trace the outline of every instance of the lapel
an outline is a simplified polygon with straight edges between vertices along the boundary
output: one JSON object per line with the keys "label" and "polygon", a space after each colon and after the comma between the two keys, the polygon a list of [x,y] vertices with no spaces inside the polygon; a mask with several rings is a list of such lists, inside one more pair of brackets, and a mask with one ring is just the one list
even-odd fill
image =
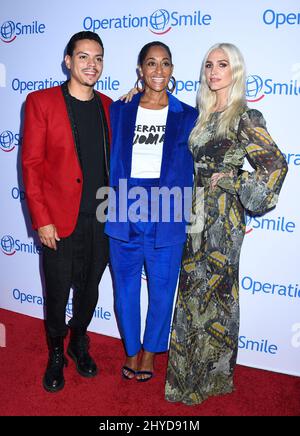
{"label": "lapel", "polygon": [[75,148],[79,162],[81,169],[82,167],[82,162],[80,150],[79,137],[78,130],[77,130],[73,112],[72,110],[68,88],[68,80],[61,85],[61,88],[65,102],[67,110],[69,121],[70,126],[71,126],[73,138],[75,146]]}
{"label": "lapel", "polygon": [[[126,146],[121,148],[122,162],[124,166],[124,173],[125,177],[130,178],[131,171],[132,155],[133,143],[135,127],[137,112],[140,100],[142,94],[138,93],[140,94],[135,95],[130,103],[124,103],[121,107],[121,127],[122,125],[121,139],[122,143]],[[115,127],[118,128],[118,126]]]}
{"label": "lapel", "polygon": [[172,152],[177,141],[177,137],[179,132],[182,127],[181,118],[182,118],[183,110],[180,101],[169,93],[168,92],[169,101],[169,105],[165,134],[163,150],[162,163],[161,167],[160,184],[164,183],[168,171],[172,166]]}
{"label": "lapel", "polygon": [[[181,123],[181,119],[183,111],[180,101],[169,93],[168,92],[169,102],[169,106],[166,124],[165,136],[164,140],[163,151],[160,180],[164,181],[167,171],[170,166],[172,155],[172,151],[176,143],[178,134],[180,131]],[[131,173],[132,153],[134,134],[137,112],[140,100],[142,94],[138,94],[133,97],[131,102],[123,105],[121,109],[122,113],[122,120],[121,124],[122,128],[122,134],[123,142],[127,146],[122,148],[122,156],[125,173],[129,178]]]}

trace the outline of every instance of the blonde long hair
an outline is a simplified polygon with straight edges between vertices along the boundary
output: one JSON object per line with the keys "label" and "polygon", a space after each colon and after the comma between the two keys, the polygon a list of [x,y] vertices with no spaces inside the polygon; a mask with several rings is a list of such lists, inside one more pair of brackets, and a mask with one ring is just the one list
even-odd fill
{"label": "blonde long hair", "polygon": [[228,95],[227,108],[221,113],[215,134],[215,138],[223,138],[227,136],[231,128],[233,128],[240,113],[246,108],[245,91],[245,81],[246,76],[244,59],[240,51],[235,45],[228,43],[219,43],[214,45],[209,49],[204,58],[201,69],[200,80],[200,86],[197,95],[197,103],[199,114],[196,124],[190,135],[190,142],[194,143],[197,136],[205,129],[210,115],[216,102],[216,93],[210,90],[205,77],[205,68],[208,56],[214,49],[220,49],[224,51],[228,57],[232,73],[232,83]]}

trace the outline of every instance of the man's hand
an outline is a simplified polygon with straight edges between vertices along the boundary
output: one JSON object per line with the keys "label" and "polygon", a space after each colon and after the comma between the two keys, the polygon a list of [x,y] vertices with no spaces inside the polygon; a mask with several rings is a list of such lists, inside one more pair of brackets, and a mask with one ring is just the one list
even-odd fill
{"label": "man's hand", "polygon": [[131,89],[128,93],[123,95],[120,97],[119,98],[120,100],[125,101],[125,103],[131,102],[132,99],[134,95],[135,95],[139,92],[138,91],[135,87]]}
{"label": "man's hand", "polygon": [[42,243],[43,244],[48,247],[55,250],[57,249],[57,246],[56,241],[60,241],[56,228],[53,224],[51,224],[38,228],[38,234],[40,239]]}

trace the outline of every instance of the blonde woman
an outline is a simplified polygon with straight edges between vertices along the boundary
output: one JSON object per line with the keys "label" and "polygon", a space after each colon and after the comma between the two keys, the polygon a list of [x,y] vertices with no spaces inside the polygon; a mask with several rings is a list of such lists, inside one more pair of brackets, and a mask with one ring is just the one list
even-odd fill
{"label": "blonde woman", "polygon": [[[166,400],[179,401],[188,404],[198,404],[210,396],[228,393],[233,390],[233,372],[237,358],[239,323],[239,257],[245,231],[245,210],[255,214],[261,214],[274,207],[287,172],[287,163],[267,131],[264,118],[259,111],[247,108],[245,97],[245,68],[243,58],[238,48],[231,44],[223,43],[212,46],[204,58],[201,74],[201,85],[198,96],[199,117],[189,139],[189,146],[194,158],[194,188],[204,188],[204,225],[201,231],[189,234],[184,250],[177,302],[173,322],[166,385]],[[246,157],[254,169],[253,173],[241,170]],[[198,196],[194,195],[193,208],[197,209]]]}

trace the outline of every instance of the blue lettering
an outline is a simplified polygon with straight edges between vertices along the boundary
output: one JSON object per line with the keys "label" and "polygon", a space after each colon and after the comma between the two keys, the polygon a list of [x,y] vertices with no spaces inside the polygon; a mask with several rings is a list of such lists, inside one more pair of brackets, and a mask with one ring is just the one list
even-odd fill
{"label": "blue lettering", "polygon": [[11,193],[13,199],[19,199],[20,197],[20,200],[24,200],[25,198],[25,192],[16,187],[13,187]]}
{"label": "blue lettering", "polygon": [[111,313],[108,311],[104,311],[102,307],[97,307],[94,312],[94,315],[92,315],[96,318],[108,320],[110,320],[111,316]]}
{"label": "blue lettering", "polygon": [[20,134],[15,134],[14,137],[15,141],[15,145],[18,146],[19,146],[21,141]]}
{"label": "blue lettering", "polygon": [[285,154],[283,153],[284,156],[288,164],[293,164],[297,166],[300,165],[300,154],[296,154],[292,153]]}
{"label": "blue lettering", "polygon": [[[263,15],[263,19],[264,23],[268,25],[273,24],[273,23],[275,19],[275,13],[274,11],[269,9],[270,10],[266,10]],[[267,13],[269,16],[269,12],[271,16],[271,21],[267,21]]]}
{"label": "blue lettering", "polygon": [[211,15],[207,14],[205,14],[202,19],[203,24],[205,25],[209,25],[212,18]]}
{"label": "blue lettering", "polygon": [[292,24],[296,24],[297,16],[296,14],[292,13],[291,13],[286,16],[286,20],[288,23],[289,24],[294,25]]}
{"label": "blue lettering", "polygon": [[180,80],[176,81],[175,95],[176,94],[184,89],[184,82],[181,80]]}
{"label": "blue lettering", "polygon": [[276,94],[277,94],[277,88],[279,92],[279,95],[286,94],[284,95],[288,95],[288,84],[284,83],[274,83],[273,89],[273,93]]}
{"label": "blue lettering", "polygon": [[[15,91],[20,91],[20,94],[27,90],[31,90],[44,89],[50,87],[56,86],[61,84],[65,81],[61,81],[53,80],[51,76],[50,79],[46,79],[42,81],[22,81],[16,78],[12,80],[12,89]],[[19,134],[17,138],[20,138]]]}
{"label": "blue lettering", "polygon": [[[242,281],[242,287],[246,290],[247,290],[251,289],[252,285],[252,281],[251,277],[247,277],[247,276],[243,278]],[[246,281],[249,281],[249,284],[247,288]]]}
{"label": "blue lettering", "polygon": [[280,27],[278,26],[284,24],[286,20],[285,19],[285,15],[281,13],[277,13],[279,14],[276,14],[276,28]]}
{"label": "blue lettering", "polygon": [[28,81],[30,82],[27,82],[27,89],[30,90],[35,89],[33,87],[34,85],[32,81]]}
{"label": "blue lettering", "polygon": [[103,29],[105,29],[109,28],[109,20],[107,19],[103,19],[101,23]]}
{"label": "blue lettering", "polygon": [[104,318],[105,320],[109,320],[111,317],[111,313],[107,311],[105,311],[104,314]]}
{"label": "blue lettering", "polygon": [[20,240],[16,239],[18,240],[15,240],[15,247],[16,251],[20,251],[21,250],[20,245]]}
{"label": "blue lettering", "polygon": [[254,294],[256,292],[260,292],[262,287],[261,282],[257,281],[254,281],[253,284],[253,290],[252,294]]}
{"label": "blue lettering", "polygon": [[110,76],[106,77],[103,78],[105,79],[98,80],[96,84],[96,89],[99,90],[118,90],[120,85],[120,83],[118,80],[114,80],[112,81]]}
{"label": "blue lettering", "polygon": [[15,242],[15,249],[16,253],[18,251],[25,253],[32,254],[38,254],[38,255],[42,254],[42,246],[38,246],[36,245],[32,242],[28,243],[24,243],[22,242],[18,239],[17,239],[13,242]]}
{"label": "blue lettering", "polygon": [[258,292],[263,292],[266,294],[279,296],[290,297],[295,298],[300,297],[300,290],[297,284],[290,284],[287,286],[282,284],[278,284],[266,282],[255,281],[250,276],[245,276],[241,281],[241,287],[246,291],[250,291],[252,295]]}
{"label": "blue lettering", "polygon": [[44,298],[40,296],[36,296],[31,294],[27,294],[23,292],[22,293],[19,289],[15,288],[14,290],[13,288],[13,298],[16,300],[20,301],[21,304],[25,303],[24,302],[41,305],[44,305]]}
{"label": "blue lettering", "polygon": [[177,82],[176,80],[175,93],[176,94],[177,94],[182,91],[192,92],[197,90],[199,85],[199,81],[192,81],[190,80],[186,81],[178,80]]}
{"label": "blue lettering", "polygon": [[286,228],[285,228],[287,232],[293,233],[295,229],[296,226],[294,222],[289,222],[286,224]]}
{"label": "blue lettering", "polygon": [[16,23],[16,32],[15,30],[16,35],[27,35],[40,33],[44,33],[46,26],[43,24],[38,24],[38,22],[36,21],[34,21],[30,24],[25,24],[19,23],[21,22]]}
{"label": "blue lettering", "polygon": [[134,17],[133,19],[132,17],[131,26],[134,28],[136,28],[140,26],[140,18],[138,17]]}
{"label": "blue lettering", "polygon": [[267,339],[263,339],[257,340],[249,339],[245,336],[239,336],[238,345],[239,348],[251,351],[258,352],[262,352],[272,354],[276,354],[278,347],[274,344],[269,345],[268,341]]}
{"label": "blue lettering", "polygon": [[120,82],[117,80],[113,80],[112,85],[112,89],[114,90],[118,90],[120,85]]}
{"label": "blue lettering", "polygon": [[263,218],[261,221],[261,227],[263,230],[266,223],[266,227],[268,231],[269,230],[271,225],[271,230],[275,230],[276,226],[276,224],[275,220],[271,219]]}
{"label": "blue lettering", "polygon": [[40,24],[38,28],[38,32],[40,33],[44,33],[44,31],[46,27],[44,24]]}
{"label": "blue lettering", "polygon": [[33,296],[29,294],[27,296],[27,302],[32,303],[33,301]]}
{"label": "blue lettering", "polygon": [[271,354],[276,354],[276,353],[278,349],[279,348],[275,345],[270,345],[268,349],[268,352]]}
{"label": "blue lettering", "polygon": [[[190,15],[181,15],[179,20],[179,24],[180,26],[184,25],[185,26],[194,24],[192,22],[192,16]],[[201,22],[200,23],[201,25]]]}
{"label": "blue lettering", "polygon": [[22,27],[20,22],[19,22],[17,23],[16,24],[16,35],[20,35],[22,32]]}
{"label": "blue lettering", "polygon": [[[19,80],[18,79],[14,79],[12,82],[12,87],[14,91],[15,89],[15,91],[19,89]],[[17,83],[17,87],[15,87],[15,81]]]}
{"label": "blue lettering", "polygon": [[285,217],[278,217],[273,219],[265,218],[252,217],[247,216],[246,219],[246,226],[250,226],[251,223],[253,229],[259,229],[269,231],[278,231],[293,233],[296,227],[296,226],[295,222],[289,221],[286,222]]}
{"label": "blue lettering", "polygon": [[275,13],[275,11],[271,9],[267,9],[269,10],[264,11],[263,18],[264,23],[267,25],[275,24],[276,29],[277,29],[282,25],[286,23],[290,25],[299,24],[300,24],[300,13],[297,14],[293,13],[286,14],[282,13]]}
{"label": "blue lettering", "polygon": [[279,287],[278,294],[279,295],[285,296],[287,295],[287,291],[285,286],[283,285],[277,286],[279,285],[274,285]]}
{"label": "blue lettering", "polygon": [[255,229],[259,228],[261,224],[259,219],[256,217],[254,217],[253,220],[254,224],[251,226]]}
{"label": "blue lettering", "polygon": [[193,89],[194,85],[192,81],[187,81],[185,85],[185,90],[188,91],[193,91]]}
{"label": "blue lettering", "polygon": [[21,243],[21,251],[24,252],[32,253],[32,246],[30,246],[30,244]]}
{"label": "blue lettering", "polygon": [[273,88],[270,84],[269,86],[269,83],[272,83],[272,79],[267,79],[267,81],[266,79],[264,83],[265,87],[269,90],[267,91],[264,90],[264,93],[267,94],[271,94],[273,90]]}
{"label": "blue lettering", "polygon": [[83,22],[83,26],[85,30],[90,30],[93,26],[93,21],[91,17],[85,17],[84,21]]}
{"label": "blue lettering", "polygon": [[34,296],[33,299],[33,303],[37,304],[38,305],[43,305],[44,303],[44,301],[42,297]]}
{"label": "blue lettering", "polygon": [[172,12],[171,15],[172,23],[170,23],[174,26],[177,26],[179,22],[179,19],[177,18],[178,12],[176,11]]}
{"label": "blue lettering", "polygon": [[26,294],[21,292],[20,294],[21,300],[20,298],[21,304],[27,300],[27,298]]}
{"label": "blue lettering", "polygon": [[14,289],[13,292],[13,298],[17,300],[20,298],[20,293],[19,289]]}
{"label": "blue lettering", "polygon": [[270,283],[264,283],[262,287],[263,292],[268,293],[269,293],[271,292],[266,289],[272,289],[272,287]]}
{"label": "blue lettering", "polygon": [[[95,19],[91,18],[93,17],[88,16],[83,19],[83,28],[86,30],[92,30],[95,32],[100,29],[100,28],[104,30],[113,28],[117,29],[118,28],[130,29],[128,28],[149,27],[149,16],[136,16],[132,17],[130,13],[128,16],[123,15],[122,17],[106,18],[101,19],[103,20]],[[193,26],[202,25],[207,26],[211,24],[212,17],[208,14],[202,15],[200,10],[192,12],[194,14],[179,15],[178,11],[174,11],[170,12],[170,26]],[[151,22],[151,16],[150,19]]]}
{"label": "blue lettering", "polygon": [[19,197],[19,189],[15,187],[14,187],[11,192],[11,194],[14,199],[18,199]]}

